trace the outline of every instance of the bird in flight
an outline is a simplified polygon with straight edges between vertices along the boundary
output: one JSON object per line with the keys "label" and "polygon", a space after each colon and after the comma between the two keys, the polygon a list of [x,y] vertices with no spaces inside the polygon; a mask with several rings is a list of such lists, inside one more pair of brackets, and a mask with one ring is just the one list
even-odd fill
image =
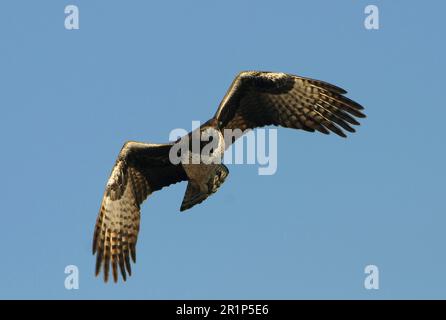
{"label": "bird in flight", "polygon": [[[354,125],[360,125],[356,118],[364,118],[363,107],[345,96],[345,90],[326,82],[284,73],[253,71],[244,71],[237,75],[220,104],[214,116],[199,128],[190,133],[185,137],[192,138],[206,134],[212,138],[213,147],[210,151],[209,159],[192,160],[196,152],[188,148],[184,153],[180,147],[188,140],[180,139],[174,142],[163,144],[154,144],[128,141],[122,147],[107,183],[94,230],[93,245],[93,254],[96,254],[96,277],[103,268],[104,279],[107,283],[111,264],[113,279],[117,283],[119,270],[124,281],[131,275],[131,260],[136,263],[136,246],[140,224],[140,207],[144,200],[152,193],[177,182],[188,181],[187,187],[180,209],[184,211],[203,201],[217,190],[225,180],[229,173],[227,167],[217,160],[222,158],[225,149],[247,130],[270,125],[328,134],[332,132],[342,137],[346,137],[345,131],[355,133]],[[228,140],[223,134],[228,130],[238,131]],[[172,161],[172,155],[177,155],[182,161]],[[206,146],[200,141],[199,153]]]}

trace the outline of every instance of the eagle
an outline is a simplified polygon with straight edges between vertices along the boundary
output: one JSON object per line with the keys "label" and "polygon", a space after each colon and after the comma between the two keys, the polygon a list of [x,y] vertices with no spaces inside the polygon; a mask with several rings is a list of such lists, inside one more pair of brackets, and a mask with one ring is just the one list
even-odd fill
{"label": "eagle", "polygon": [[[175,183],[187,181],[187,186],[180,210],[184,211],[203,201],[216,191],[223,184],[229,173],[228,167],[218,161],[190,161],[196,153],[188,148],[185,152],[178,146],[183,146],[186,140],[182,138],[174,142],[158,144],[129,141],[125,143],[120,151],[106,186],[102,200],[94,231],[92,252],[96,257],[95,276],[103,270],[104,282],[108,281],[111,266],[114,282],[118,282],[118,271],[124,282],[131,273],[131,260],[136,263],[136,246],[140,225],[140,208],[145,199],[154,192]],[[187,135],[187,139],[205,133],[212,138],[213,146],[210,151],[211,160],[221,159],[225,149],[246,131],[270,125],[328,134],[332,132],[341,137],[346,137],[345,132],[355,133],[354,126],[360,125],[356,118],[364,118],[363,106],[345,96],[348,91],[327,82],[280,72],[254,71],[243,71],[236,76],[221,102],[214,116],[198,128]],[[229,130],[238,130],[239,134],[226,139],[223,133]],[[182,161],[172,161],[172,155],[178,155]],[[200,142],[200,150],[205,146]]]}

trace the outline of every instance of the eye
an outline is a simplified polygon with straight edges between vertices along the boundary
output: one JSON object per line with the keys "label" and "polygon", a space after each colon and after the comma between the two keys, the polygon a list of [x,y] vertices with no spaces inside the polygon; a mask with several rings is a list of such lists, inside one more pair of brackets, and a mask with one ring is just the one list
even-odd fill
{"label": "eye", "polygon": [[177,152],[177,156],[180,157],[181,157],[181,150],[180,148]]}
{"label": "eye", "polygon": [[209,137],[209,142],[212,142],[214,138],[212,135]]}

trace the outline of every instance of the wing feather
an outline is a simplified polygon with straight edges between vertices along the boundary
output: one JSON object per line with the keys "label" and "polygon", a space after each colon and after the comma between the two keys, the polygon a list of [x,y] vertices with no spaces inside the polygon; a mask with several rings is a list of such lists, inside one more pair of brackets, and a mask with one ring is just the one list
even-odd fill
{"label": "wing feather", "polygon": [[342,137],[346,137],[344,131],[355,132],[354,126],[360,124],[355,118],[362,118],[366,116],[361,112],[364,108],[356,102],[344,96],[347,92],[343,89],[323,81],[283,73],[248,71],[240,73],[235,79],[222,101],[214,117],[218,120],[222,129],[239,129],[243,130],[270,125],[275,125],[303,130],[311,132],[318,131],[325,134],[333,132]]}
{"label": "wing feather", "polygon": [[104,281],[108,281],[111,264],[113,280],[117,283],[119,270],[124,281],[131,272],[130,258],[136,263],[136,246],[140,224],[140,206],[151,193],[171,184],[188,179],[181,165],[172,165],[168,157],[171,144],[158,145],[128,142],[123,147],[118,157],[107,184],[96,223],[93,239],[93,254],[97,254],[95,272],[97,276],[103,269]]}

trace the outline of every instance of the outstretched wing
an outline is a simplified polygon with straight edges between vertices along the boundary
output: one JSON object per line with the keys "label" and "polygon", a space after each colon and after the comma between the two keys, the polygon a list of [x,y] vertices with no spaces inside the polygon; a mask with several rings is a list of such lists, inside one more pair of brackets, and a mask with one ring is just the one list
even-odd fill
{"label": "outstretched wing", "polygon": [[340,88],[325,82],[282,73],[246,71],[241,73],[236,77],[221,103],[214,117],[219,121],[221,129],[238,129],[243,130],[270,125],[278,125],[290,128],[301,129],[312,132],[317,131],[327,134],[331,131],[343,137],[347,137],[342,129],[351,132],[356,132],[352,125],[360,125],[356,118],[364,118],[362,106],[344,96],[347,92]]}
{"label": "outstretched wing", "polygon": [[188,179],[181,165],[173,165],[169,159],[170,144],[149,144],[133,142],[127,142],[122,148],[108,181],[95,227],[93,242],[93,254],[97,253],[96,264],[96,276],[103,267],[104,275],[104,281],[108,282],[109,269],[111,264],[114,281],[117,282],[118,274],[118,264],[124,281],[126,280],[126,273],[131,274],[130,256],[136,263],[136,253],[135,248],[137,240],[140,222],[140,205],[151,193],[171,184]]}

